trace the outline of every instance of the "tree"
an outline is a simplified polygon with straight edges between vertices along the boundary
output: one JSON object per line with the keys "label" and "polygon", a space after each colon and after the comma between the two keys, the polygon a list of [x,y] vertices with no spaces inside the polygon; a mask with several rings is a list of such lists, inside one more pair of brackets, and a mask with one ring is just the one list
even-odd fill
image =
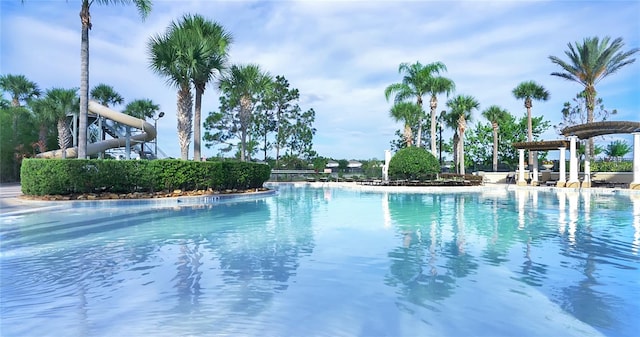
{"label": "tree", "polygon": [[631,147],[625,141],[621,140],[617,140],[608,144],[604,152],[612,159],[616,161],[620,161],[626,155],[632,151]]}
{"label": "tree", "polygon": [[102,83],[97,85],[92,89],[90,93],[90,97],[95,100],[102,105],[108,107],[115,104],[122,104],[124,101],[123,97],[117,92],[116,92],[112,86]]}
{"label": "tree", "polygon": [[498,157],[498,129],[500,124],[506,119],[509,114],[507,111],[496,105],[492,105],[481,113],[491,123],[493,132],[493,171],[497,173]]}
{"label": "tree", "polygon": [[251,160],[247,154],[247,146],[250,141],[250,132],[252,127],[254,110],[259,102],[259,96],[271,89],[272,79],[268,72],[264,72],[257,64],[235,65],[231,66],[229,73],[222,77],[220,84],[221,95],[220,100],[220,112],[211,112],[205,123],[205,130],[217,130],[216,133],[205,133],[205,140],[229,145],[227,151],[237,144],[228,141],[232,139],[239,140],[241,161]]}
{"label": "tree", "polygon": [[392,107],[390,111],[390,116],[397,122],[399,121],[404,123],[404,131],[403,136],[404,142],[406,147],[411,147],[413,143],[413,136],[411,128],[412,125],[416,125],[420,117],[423,113],[422,109],[418,105],[414,103],[406,102],[396,102]]}
{"label": "tree", "polygon": [[195,108],[193,117],[194,155],[194,160],[200,161],[202,157],[201,152],[201,108],[202,96],[206,88],[207,84],[217,77],[226,69],[229,47],[232,42],[232,36],[219,24],[208,20],[200,15],[185,15],[175,28],[190,36],[186,39],[192,43],[189,53],[192,59],[189,72],[191,80],[195,89]]}
{"label": "tree", "polygon": [[[431,94],[430,105],[430,120],[431,118],[430,129],[431,151],[434,156],[437,156],[436,137],[436,112],[438,103],[437,98],[437,94],[446,94],[447,98],[455,89],[455,83],[451,80],[447,78],[439,76],[431,77],[427,80],[427,92]],[[434,64],[438,66],[440,70],[446,71],[446,66],[443,64],[438,62]]]}
{"label": "tree", "polygon": [[[513,168],[517,167],[519,160],[519,154],[517,149],[511,145],[515,142],[522,142],[527,141],[527,132],[526,128],[528,121],[526,114],[519,118],[508,113],[499,125],[498,134],[500,141],[498,144],[498,159],[499,163]],[[491,149],[491,144],[493,140],[493,128],[491,123],[476,123],[475,128],[465,131],[465,159],[468,165],[483,165],[488,168],[491,164],[493,155]],[[540,135],[550,127],[550,123],[541,116],[532,118],[533,140],[538,140]]]}
{"label": "tree", "polygon": [[92,27],[90,12],[90,7],[93,3],[102,5],[119,4],[127,5],[134,4],[137,8],[140,15],[144,20],[151,10],[151,0],[82,0],[80,13],[81,25],[81,68],[80,91],[79,127],[78,144],[78,158],[82,159],[86,159],[88,115],[89,79],[89,31]]}
{"label": "tree", "polygon": [[[15,109],[10,109],[12,113],[12,122],[11,137],[14,149],[17,145],[18,131],[18,119],[20,114],[27,110],[19,109],[23,103],[26,103],[32,99],[40,96],[41,92],[36,83],[29,80],[23,75],[16,75],[8,74],[0,76],[0,89],[10,94],[11,98],[11,106]],[[18,162],[15,160],[12,166],[14,176],[18,176]]]}
{"label": "tree", "polygon": [[62,158],[66,158],[66,150],[71,144],[72,140],[70,128],[67,122],[67,115],[70,113],[77,112],[79,105],[79,99],[77,95],[78,88],[69,89],[57,88],[54,88],[47,90],[45,98],[47,107],[49,110],[51,119],[57,120],[58,144],[62,152]]}
{"label": "tree", "polygon": [[149,99],[137,99],[128,103],[123,111],[125,114],[141,119],[146,120],[147,118],[151,118],[157,113],[160,108],[158,104],[153,103],[153,101]]}
{"label": "tree", "polygon": [[181,159],[187,160],[192,131],[193,113],[193,99],[191,91],[191,77],[190,69],[193,59],[190,55],[196,51],[192,50],[193,43],[192,38],[188,32],[177,30],[178,25],[173,21],[164,34],[152,36],[148,43],[148,51],[150,58],[150,68],[158,74],[167,78],[167,84],[178,89],[177,98],[177,130],[179,143],[181,151]]}
{"label": "tree", "polygon": [[[564,103],[562,111],[562,121],[555,127],[561,135],[562,134],[562,130],[567,127],[580,124],[583,124],[587,122],[586,104],[586,95],[584,91],[580,91],[572,101],[574,103],[568,102]],[[602,98],[597,97],[595,103],[596,105],[594,109],[593,116],[594,121],[599,120],[604,121],[608,119],[610,115],[618,114],[616,109],[610,111],[605,108]]]}
{"label": "tree", "polygon": [[[569,58],[568,63],[555,56],[549,56],[551,62],[561,67],[563,71],[550,73],[555,76],[576,82],[583,86],[586,103],[587,117],[587,123],[592,123],[594,120],[594,111],[596,103],[597,92],[595,87],[601,80],[614,73],[626,65],[632,64],[635,60],[632,56],[640,50],[639,48],[634,48],[628,51],[622,51],[624,44],[622,38],[617,38],[612,41],[610,37],[606,36],[601,40],[597,37],[590,37],[586,38],[580,43],[568,44],[568,49],[564,54]],[[589,138],[589,156],[593,156],[593,140]]]}
{"label": "tree", "polygon": [[450,116],[444,118],[448,119],[448,125],[454,125],[454,119],[459,132],[458,165],[460,174],[465,174],[464,145],[464,133],[467,127],[467,121],[470,121],[472,117],[471,112],[479,108],[479,102],[474,97],[467,95],[459,95],[447,101],[447,106],[451,109]]}
{"label": "tree", "polygon": [[[404,74],[402,82],[389,85],[385,90],[385,97],[388,101],[391,95],[395,95],[395,101],[396,103],[408,100],[415,97],[416,99],[416,104],[420,107],[422,112],[423,101],[422,97],[436,87],[433,82],[434,76],[440,73],[440,71],[446,70],[446,66],[440,62],[434,62],[423,66],[419,61],[413,64],[403,63],[399,64],[398,73]],[[421,146],[422,131],[423,115],[418,119],[417,146]],[[431,135],[432,139],[435,136]]]}
{"label": "tree", "polygon": [[[526,81],[520,83],[517,87],[513,89],[513,95],[518,99],[524,99],[524,106],[527,110],[527,141],[531,142],[533,138],[532,134],[531,113],[532,104],[532,100],[541,100],[546,101],[549,97],[549,92],[542,86],[533,81]],[[533,152],[529,150],[529,158],[528,162],[532,164],[533,158]]]}

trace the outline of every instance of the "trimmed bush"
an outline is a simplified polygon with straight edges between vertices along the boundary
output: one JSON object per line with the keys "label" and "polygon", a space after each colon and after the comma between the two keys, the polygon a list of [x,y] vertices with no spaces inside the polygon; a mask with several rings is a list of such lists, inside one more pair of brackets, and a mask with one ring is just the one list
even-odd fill
{"label": "trimmed bush", "polygon": [[433,179],[440,171],[440,167],[438,159],[425,149],[417,147],[408,147],[400,150],[393,156],[389,164],[389,171],[388,171],[390,179],[399,179],[418,180]]}
{"label": "trimmed bush", "polygon": [[108,160],[24,159],[21,171],[21,182],[22,192],[26,195],[63,195],[77,193],[86,193],[103,192],[122,193],[182,190],[211,189],[215,190],[260,188],[269,178],[271,170],[268,165],[242,162],[198,162],[178,160],[132,160],[124,161]]}

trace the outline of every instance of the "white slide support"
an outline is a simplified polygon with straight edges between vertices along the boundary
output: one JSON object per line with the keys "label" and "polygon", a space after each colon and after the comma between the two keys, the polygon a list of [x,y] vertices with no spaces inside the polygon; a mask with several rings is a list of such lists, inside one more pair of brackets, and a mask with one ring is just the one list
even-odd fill
{"label": "white slide support", "polygon": [[[156,135],[156,131],[153,125],[141,119],[112,110],[94,101],[89,101],[89,113],[104,117],[119,123],[133,127],[142,130],[142,133],[130,137],[130,141],[131,145],[144,142],[149,142],[155,139]],[[99,153],[109,149],[126,146],[126,138],[117,138],[88,144],[87,145],[86,155],[91,155]],[[36,155],[37,158],[62,158],[63,151],[60,149],[41,153]],[[66,158],[77,158],[77,147],[73,147],[66,149]]]}

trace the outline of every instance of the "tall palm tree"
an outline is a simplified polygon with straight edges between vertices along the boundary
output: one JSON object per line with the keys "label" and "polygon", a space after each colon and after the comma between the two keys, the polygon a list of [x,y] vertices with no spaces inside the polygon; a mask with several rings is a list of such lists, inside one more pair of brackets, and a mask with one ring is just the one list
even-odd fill
{"label": "tall palm tree", "polygon": [[[447,98],[455,89],[455,83],[450,79],[440,76],[432,76],[427,81],[427,93],[431,94],[430,105],[430,109],[431,127],[430,131],[431,135],[430,139],[431,141],[431,151],[434,156],[437,156],[436,137],[435,138],[436,130],[436,112],[438,103],[437,98],[437,94],[446,94]],[[446,66],[439,62],[430,64],[438,70],[435,72],[446,71]]]}
{"label": "tall palm tree", "polygon": [[[639,48],[633,48],[628,51],[621,51],[625,44],[620,36],[612,41],[610,37],[606,36],[601,40],[597,37],[591,37],[585,38],[581,44],[577,42],[568,44],[568,50],[564,53],[569,59],[568,63],[555,56],[548,56],[552,63],[556,64],[562,68],[563,72],[554,72],[550,75],[557,76],[581,84],[584,88],[584,93],[586,97],[587,117],[587,123],[592,123],[594,118],[594,112],[596,101],[597,92],[595,86],[604,78],[616,72],[621,68],[634,62],[636,58],[630,58],[640,50]],[[589,138],[589,155],[593,155],[593,140]]]}
{"label": "tall palm tree", "polygon": [[492,105],[481,113],[485,118],[491,122],[493,130],[493,171],[497,173],[498,159],[498,132],[499,124],[505,120],[509,114],[507,111],[496,105]]}
{"label": "tall palm tree", "polygon": [[448,119],[449,120],[448,124],[451,125],[456,122],[459,135],[458,148],[459,154],[458,159],[459,174],[465,174],[464,142],[464,133],[467,127],[467,121],[470,121],[472,117],[472,111],[479,109],[479,102],[473,96],[465,95],[459,95],[447,101],[447,106],[451,109]]}
{"label": "tall palm tree", "polygon": [[82,0],[80,13],[81,25],[81,65],[79,122],[78,149],[78,158],[83,159],[87,158],[86,151],[87,144],[88,110],[89,86],[89,31],[92,27],[90,12],[90,8],[92,4],[110,5],[110,4],[135,5],[141,17],[144,19],[151,10],[152,5],[151,0]]}
{"label": "tall palm tree", "polygon": [[[419,62],[413,64],[403,63],[399,64],[398,72],[404,74],[402,82],[389,85],[385,90],[385,97],[388,101],[391,95],[395,95],[395,102],[400,102],[408,100],[415,97],[417,105],[422,109],[423,101],[422,97],[430,92],[431,86],[434,75],[440,74],[440,71],[446,70],[446,66],[440,62],[436,62],[424,65]],[[422,116],[418,119],[417,146],[421,147],[422,129],[423,119]],[[435,137],[435,129],[433,127],[431,138]],[[434,118],[433,109],[432,111],[432,119]]]}
{"label": "tall palm tree", "polygon": [[77,95],[78,88],[69,89],[57,88],[47,89],[45,98],[47,107],[49,110],[51,120],[56,120],[57,124],[58,138],[58,144],[62,152],[62,158],[66,158],[66,150],[69,145],[71,145],[72,139],[71,131],[68,123],[67,122],[67,115],[70,113],[77,112],[79,105],[79,99]]}
{"label": "tall palm tree", "polygon": [[226,92],[232,93],[233,102],[230,104],[239,108],[238,118],[239,122],[241,143],[240,152],[240,157],[241,161],[250,160],[250,153],[247,157],[247,146],[249,139],[247,139],[248,131],[251,126],[253,111],[258,99],[258,95],[270,89],[273,83],[272,77],[268,72],[262,71],[258,65],[254,64],[236,65],[231,66],[229,73],[224,75],[220,82],[220,89]]}
{"label": "tall palm tree", "polygon": [[411,147],[413,144],[412,125],[416,124],[418,119],[423,113],[422,109],[416,104],[411,102],[396,102],[392,107],[390,111],[390,115],[395,121],[399,121],[404,123],[404,131],[403,135],[404,141],[407,147]]}
{"label": "tall palm tree", "polygon": [[194,58],[193,54],[201,53],[203,49],[199,48],[193,49],[192,38],[188,32],[177,30],[178,24],[174,22],[169,26],[164,34],[154,36],[150,38],[148,45],[148,50],[150,58],[150,68],[159,75],[166,77],[169,85],[178,89],[177,98],[177,128],[178,136],[181,152],[181,159],[188,160],[188,153],[192,131],[193,109],[193,100],[190,83],[191,80],[190,65]]}
{"label": "tall palm tree", "polygon": [[175,28],[176,29],[183,31],[191,37],[194,49],[199,51],[192,54],[194,58],[191,63],[192,68],[190,72],[193,85],[195,89],[195,109],[193,117],[194,149],[194,160],[198,161],[202,159],[201,152],[201,107],[202,97],[208,83],[220,76],[227,66],[228,53],[232,38],[231,34],[225,31],[223,27],[217,23],[210,21],[199,15],[185,15]]}
{"label": "tall palm tree", "polygon": [[[532,116],[531,112],[532,104],[532,100],[541,100],[546,101],[549,97],[549,92],[542,86],[533,81],[526,81],[520,83],[517,87],[513,89],[512,94],[518,99],[524,99],[524,105],[527,110],[527,139],[530,143],[533,139],[532,130]],[[529,159],[528,161],[530,165],[533,160],[533,152],[529,150]]]}

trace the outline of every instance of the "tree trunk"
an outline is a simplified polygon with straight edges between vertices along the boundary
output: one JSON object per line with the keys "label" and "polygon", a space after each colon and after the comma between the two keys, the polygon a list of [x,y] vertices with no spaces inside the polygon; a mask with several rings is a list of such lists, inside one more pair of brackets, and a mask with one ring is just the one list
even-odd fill
{"label": "tree trunk", "polygon": [[498,160],[498,127],[497,123],[493,123],[493,151],[493,172],[497,172]]}
{"label": "tree trunk", "polygon": [[431,151],[435,158],[436,156],[437,158],[436,136],[435,138],[436,130],[436,115],[437,103],[437,99],[435,95],[432,95],[430,102],[431,132],[430,136],[431,140]]}
{"label": "tree trunk", "polygon": [[459,147],[460,139],[457,131],[455,131],[453,139],[453,144],[454,148],[453,151],[453,155],[454,171],[458,173],[458,167],[459,161],[458,163]]}
{"label": "tree trunk", "polygon": [[200,86],[196,85],[195,92],[195,109],[193,117],[193,128],[194,154],[193,159],[196,161],[201,161],[202,156],[201,155],[201,102],[204,89]]}
{"label": "tree trunk", "polygon": [[83,0],[80,15],[82,27],[81,36],[81,63],[80,96],[78,135],[78,140],[77,159],[87,159],[87,152],[86,154],[87,147],[88,105],[89,87],[89,32],[91,25],[89,9],[89,0]]}
{"label": "tree trunk", "polygon": [[[596,92],[594,87],[589,87],[585,89],[586,94],[587,112],[587,123],[593,123],[594,119],[594,113],[596,96]],[[585,155],[589,155],[589,159],[593,157],[594,153],[594,145],[593,138],[590,138],[587,140],[588,144],[588,151],[585,151]]]}
{"label": "tree trunk", "polygon": [[[526,102],[525,104],[527,107],[527,123],[528,127],[527,134],[527,138],[528,142],[532,142],[532,123],[531,108],[531,104],[526,105]],[[533,154],[531,150],[529,150],[529,157],[528,161],[529,165],[531,165],[533,161]]]}
{"label": "tree trunk", "polygon": [[420,116],[418,119],[418,125],[417,136],[416,145],[417,147],[421,147],[422,137],[422,126],[423,122],[422,113],[422,97],[418,95],[417,105],[419,106],[420,110]]}
{"label": "tree trunk", "polygon": [[188,160],[188,156],[190,141],[192,130],[192,98],[189,86],[187,83],[186,85],[182,85],[178,93],[177,129],[181,153],[181,160]]}

